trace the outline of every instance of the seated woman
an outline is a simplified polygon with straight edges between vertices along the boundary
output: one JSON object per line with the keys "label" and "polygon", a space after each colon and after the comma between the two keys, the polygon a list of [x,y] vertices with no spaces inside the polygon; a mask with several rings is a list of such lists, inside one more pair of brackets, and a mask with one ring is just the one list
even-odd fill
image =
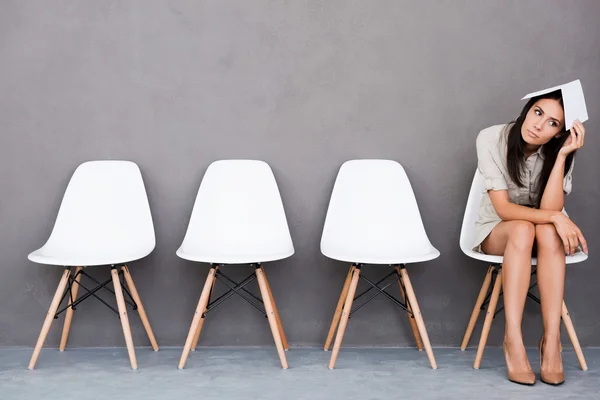
{"label": "seated woman", "polygon": [[587,244],[580,230],[563,211],[564,195],[571,192],[574,153],[584,145],[585,130],[580,120],[574,120],[566,131],[563,93],[560,89],[530,98],[517,119],[511,123],[491,127],[481,131],[477,139],[478,167],[484,178],[487,194],[483,197],[476,226],[476,249],[486,254],[503,256],[502,279],[506,321],[503,347],[509,380],[522,384],[533,385],[536,379],[528,360],[523,341],[521,325],[525,302],[530,283],[532,255],[538,255],[537,278],[541,300],[544,333],[539,343],[540,351],[541,381],[555,385],[565,382],[560,349],[560,328],[565,276],[565,256],[581,250],[587,253]]}

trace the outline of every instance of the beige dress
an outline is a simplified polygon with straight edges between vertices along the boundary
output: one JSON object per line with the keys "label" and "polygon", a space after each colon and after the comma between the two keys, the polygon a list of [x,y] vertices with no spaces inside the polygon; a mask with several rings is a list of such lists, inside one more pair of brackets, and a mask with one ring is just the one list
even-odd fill
{"label": "beige dress", "polygon": [[[544,161],[544,156],[541,148],[526,159],[526,167],[522,181],[525,186],[520,188],[513,182],[508,173],[507,166],[507,136],[511,125],[505,124],[492,126],[481,131],[478,136],[476,144],[478,161],[478,168],[484,179],[485,192],[481,201],[476,226],[475,242],[473,244],[473,251],[481,251],[480,246],[496,225],[502,221],[496,212],[489,197],[488,190],[507,190],[511,203],[527,206],[534,206],[536,201],[535,191]],[[572,185],[572,178],[573,162],[563,181],[563,187],[565,194],[570,194]]]}

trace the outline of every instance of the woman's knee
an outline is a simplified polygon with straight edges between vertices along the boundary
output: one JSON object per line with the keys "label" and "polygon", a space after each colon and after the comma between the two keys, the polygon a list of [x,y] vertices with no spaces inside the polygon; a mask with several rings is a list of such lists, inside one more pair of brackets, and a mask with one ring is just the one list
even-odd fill
{"label": "woman's knee", "polygon": [[553,224],[539,224],[535,226],[535,238],[537,245],[538,249],[543,249],[560,251],[564,252],[564,248],[561,240]]}
{"label": "woman's knee", "polygon": [[536,232],[535,225],[528,221],[524,221],[518,220],[516,221],[511,221],[510,229],[509,234],[509,241],[514,245],[524,249],[530,249],[533,247],[534,241],[536,237]]}

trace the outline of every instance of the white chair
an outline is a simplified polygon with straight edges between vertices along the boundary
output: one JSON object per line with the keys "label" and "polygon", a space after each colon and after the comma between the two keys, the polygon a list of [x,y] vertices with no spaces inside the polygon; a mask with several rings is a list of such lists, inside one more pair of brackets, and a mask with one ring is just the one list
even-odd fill
{"label": "white chair", "polygon": [[[288,367],[285,352],[289,347],[262,263],[284,259],[295,253],[278,187],[271,169],[267,163],[254,160],[220,160],[212,163],[208,168],[201,183],[184,240],[176,254],[183,259],[211,264],[185,344],[179,365],[180,369],[184,368],[189,352],[196,348],[206,314],[223,301],[235,294],[241,297],[267,316],[283,369]],[[225,276],[222,271],[223,267],[232,264],[249,264],[255,269],[252,274],[239,283]],[[216,279],[222,281],[230,290],[210,303],[210,299]],[[262,300],[244,288],[250,281],[258,279]]]}
{"label": "white chair", "polygon": [[[432,368],[437,367],[424,322],[404,264],[433,260],[439,256],[439,251],[432,246],[425,231],[415,197],[406,173],[398,162],[387,160],[350,160],[342,165],[336,178],[325,221],[321,242],[321,253],[332,259],[351,263],[331,324],[324,348],[328,350],[337,327],[337,333],[329,365],[330,370],[334,368],[349,316],[370,301],[377,295],[383,294],[406,311],[419,349],[425,348]],[[392,273],[375,283],[360,274],[364,264],[381,264],[393,266]],[[402,300],[397,299],[384,289],[398,281]],[[365,295],[373,288],[377,293],[352,310],[353,301]],[[371,288],[354,298],[359,278],[367,282]],[[394,279],[384,286],[380,284],[393,275]]]}
{"label": "white chair", "polygon": [[[478,217],[479,207],[485,191],[483,178],[478,170],[476,170],[468,198],[462,225],[460,239],[460,247],[464,254],[474,259],[486,262],[489,266],[469,321],[468,326],[461,345],[461,350],[465,350],[468,345],[471,336],[481,310],[488,306],[474,364],[474,369],[479,369],[493,319],[497,313],[501,311],[496,309],[502,286],[501,272],[503,257],[483,254],[472,249],[475,238],[475,224]],[[587,365],[565,303],[563,301],[562,312],[562,318],[578,358],[582,370],[587,370]],[[566,264],[578,263],[587,259],[587,255],[581,251],[574,255],[566,257]],[[539,304],[541,300],[529,291],[528,297]],[[532,277],[535,272],[535,268],[538,259],[532,257]],[[538,284],[534,283],[530,288],[534,288]],[[494,281],[492,290],[492,281]]]}
{"label": "white chair", "polygon": [[[61,352],[65,349],[74,310],[83,301],[93,295],[115,312],[120,317],[132,369],[138,368],[125,304],[130,304],[138,311],[153,348],[157,352],[158,346],[132,278],[126,263],[146,257],[155,248],[155,238],[153,224],[145,188],[139,168],[135,163],[126,161],[92,161],[81,164],[74,173],[64,195],[53,230],[45,245],[27,256],[31,261],[42,264],[66,266],[47,314],[28,368],[33,369],[42,348],[53,319],[66,310],[66,314],[60,346]],[[111,278],[101,283],[86,273],[84,269],[98,266],[111,266]],[[118,311],[95,294],[103,288],[115,294]],[[80,282],[83,275],[99,285],[93,289],[89,289]],[[68,306],[57,312],[61,301],[69,295]],[[88,293],[77,299],[80,286]],[[114,291],[105,286],[112,280]],[[129,291],[121,280],[121,275],[125,278]],[[129,297],[131,301],[124,299],[123,289]],[[75,272],[71,273],[71,267],[76,267]]]}

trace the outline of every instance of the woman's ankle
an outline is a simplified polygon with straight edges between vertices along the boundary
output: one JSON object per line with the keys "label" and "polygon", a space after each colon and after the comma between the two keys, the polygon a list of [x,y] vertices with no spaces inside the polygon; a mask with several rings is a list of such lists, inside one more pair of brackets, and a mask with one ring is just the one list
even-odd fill
{"label": "woman's ankle", "polygon": [[521,332],[509,332],[505,331],[504,340],[504,341],[507,345],[516,346],[523,346],[524,344],[522,334]]}
{"label": "woman's ankle", "polygon": [[549,332],[544,332],[543,337],[544,343],[553,344],[559,344],[560,342],[560,333]]}

